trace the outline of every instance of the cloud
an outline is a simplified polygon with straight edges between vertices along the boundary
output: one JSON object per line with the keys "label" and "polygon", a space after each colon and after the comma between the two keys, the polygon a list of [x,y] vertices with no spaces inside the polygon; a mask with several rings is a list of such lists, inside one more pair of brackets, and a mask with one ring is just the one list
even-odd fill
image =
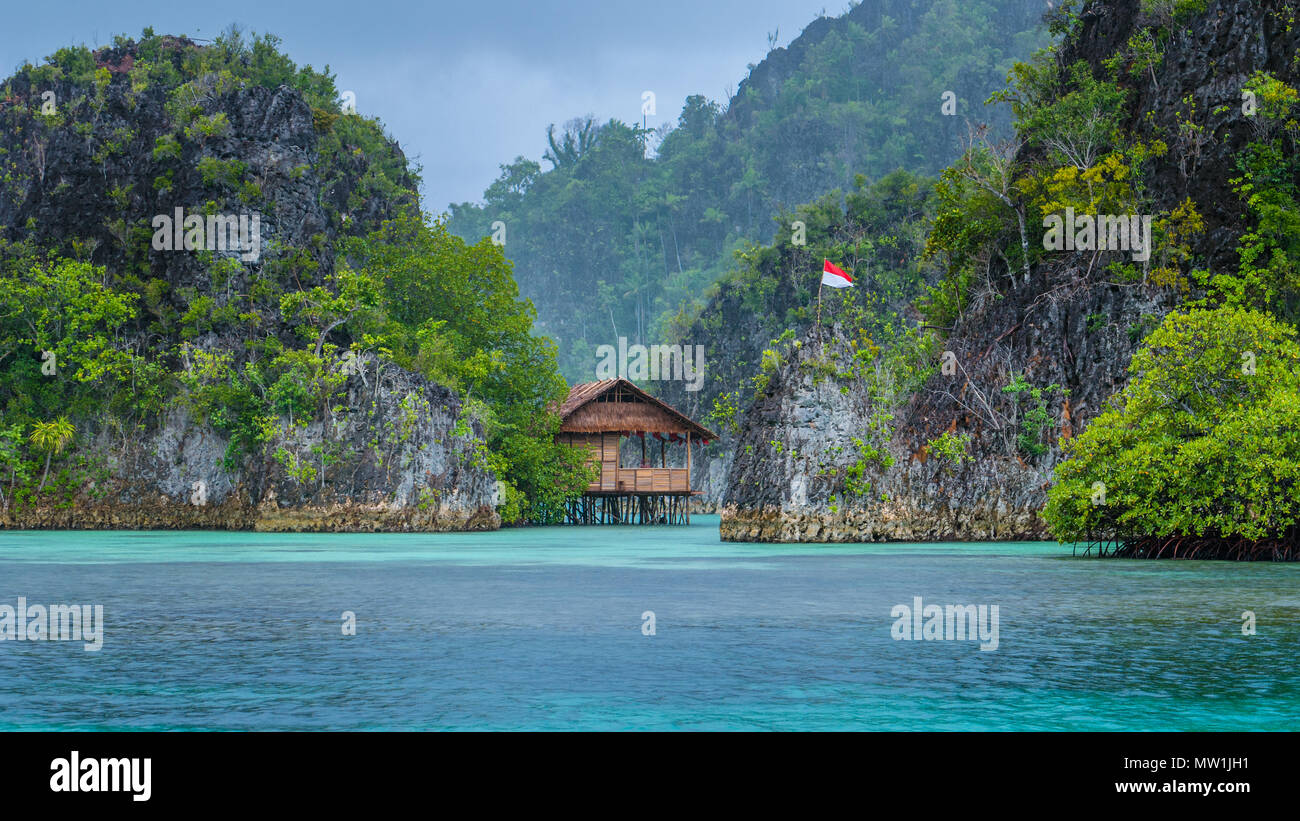
{"label": "cloud", "polygon": [[118,32],[136,36],[143,27],[210,38],[234,21],[247,30],[276,33],[293,60],[337,73],[339,89],[355,91],[359,113],[379,117],[409,155],[423,162],[425,208],[440,212],[448,202],[478,200],[501,166],[520,154],[539,160],[545,147],[545,126],[589,113],[601,120],[639,121],[642,91],[655,91],[658,115],[648,125],[674,122],[686,95],[698,93],[720,100],[744,78],[747,64],[762,59],[768,32],[780,28],[784,44],[817,15],[825,0],[657,0],[653,3],[579,0],[551,4],[528,0],[497,0],[489,4],[370,0],[359,6],[352,0],[296,0],[271,6],[260,0],[230,0],[218,12],[181,5],[162,8],[140,0],[104,4],[93,0],[65,0],[63,14],[51,17],[38,5],[16,8],[0,34],[0,58],[15,66],[24,57],[35,60],[68,44],[104,45]]}

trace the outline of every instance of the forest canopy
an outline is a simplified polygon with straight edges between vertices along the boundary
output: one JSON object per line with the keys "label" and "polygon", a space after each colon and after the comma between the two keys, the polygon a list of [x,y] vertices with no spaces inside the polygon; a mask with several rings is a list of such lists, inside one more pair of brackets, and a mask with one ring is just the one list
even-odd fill
{"label": "forest canopy", "polygon": [[[647,131],[638,124],[579,117],[549,130],[542,162],[520,157],[502,166],[500,177],[486,189],[482,203],[452,204],[448,228],[471,241],[494,234],[494,224],[505,225],[505,253],[513,261],[521,290],[539,309],[539,330],[556,340],[562,371],[573,382],[592,378],[595,348],[624,336],[632,342],[668,341],[675,316],[696,314],[714,293],[709,288],[738,263],[735,254],[755,243],[768,242],[781,230],[771,220],[837,190],[851,191],[857,174],[875,180],[901,168],[915,174],[935,174],[958,155],[970,123],[989,122],[996,134],[1007,131],[1008,114],[982,104],[1002,84],[1016,57],[1046,43],[1040,10],[1009,0],[938,0],[922,9],[907,0],[860,4],[843,17],[818,19],[788,48],[772,50],[730,101],[719,103],[700,95],[688,96],[674,124]],[[956,109],[944,114],[945,91],[954,94]]]}

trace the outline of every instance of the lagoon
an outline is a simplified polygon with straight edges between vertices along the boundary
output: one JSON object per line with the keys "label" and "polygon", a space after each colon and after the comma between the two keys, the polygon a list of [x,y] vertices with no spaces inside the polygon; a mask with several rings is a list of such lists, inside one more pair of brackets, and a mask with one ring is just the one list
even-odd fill
{"label": "lagoon", "polygon": [[[103,648],[89,653],[77,642],[0,641],[0,729],[49,730],[1277,730],[1300,727],[1300,567],[1284,564],[1110,560],[1078,557],[1055,543],[787,545],[721,543],[715,516],[694,516],[689,527],[554,527],[467,534],[266,534],[231,532],[0,532],[0,601],[103,605]],[[985,653],[974,640],[894,640],[892,609],[920,598],[935,605],[996,605],[1000,616],[998,649]],[[343,635],[344,612],[355,613],[356,635]],[[1243,635],[1243,612],[1253,612],[1255,635]]]}

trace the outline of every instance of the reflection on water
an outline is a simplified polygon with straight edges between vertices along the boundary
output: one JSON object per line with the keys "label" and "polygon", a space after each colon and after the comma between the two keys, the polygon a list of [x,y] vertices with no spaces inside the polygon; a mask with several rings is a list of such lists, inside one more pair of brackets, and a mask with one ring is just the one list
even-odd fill
{"label": "reflection on water", "polygon": [[[0,728],[139,729],[1292,729],[1300,721],[1300,673],[1291,662],[1300,643],[1300,567],[1289,565],[1108,561],[1070,557],[1070,550],[1051,543],[823,546],[721,544],[714,517],[694,517],[691,528],[543,528],[460,535],[282,535],[235,533],[0,533],[0,603],[102,603],[107,627],[102,651],[86,654],[78,643],[0,641]],[[986,653],[972,641],[893,641],[890,610],[919,596],[927,603],[997,604],[1000,611],[1000,646]],[[356,612],[357,636],[342,636],[342,612]],[[1242,612],[1255,613],[1257,635],[1242,636]],[[642,635],[644,611],[654,612],[655,635]]]}

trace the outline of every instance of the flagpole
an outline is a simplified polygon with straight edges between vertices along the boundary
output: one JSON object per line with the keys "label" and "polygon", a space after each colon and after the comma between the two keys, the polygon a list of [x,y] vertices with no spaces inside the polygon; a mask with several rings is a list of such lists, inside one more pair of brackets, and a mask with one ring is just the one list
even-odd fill
{"label": "flagpole", "polygon": [[852,279],[850,275],[831,263],[829,259],[824,259],[822,277],[819,283],[818,294],[818,304],[816,321],[817,335],[819,347],[824,347],[820,327],[823,285],[827,284],[827,276],[835,276],[831,281],[832,288],[853,287]]}
{"label": "flagpole", "polygon": [[820,330],[820,322],[822,299],[822,290],[824,283],[819,281],[817,318],[816,321],[818,344],[819,342],[819,349],[822,345],[822,340]]}

